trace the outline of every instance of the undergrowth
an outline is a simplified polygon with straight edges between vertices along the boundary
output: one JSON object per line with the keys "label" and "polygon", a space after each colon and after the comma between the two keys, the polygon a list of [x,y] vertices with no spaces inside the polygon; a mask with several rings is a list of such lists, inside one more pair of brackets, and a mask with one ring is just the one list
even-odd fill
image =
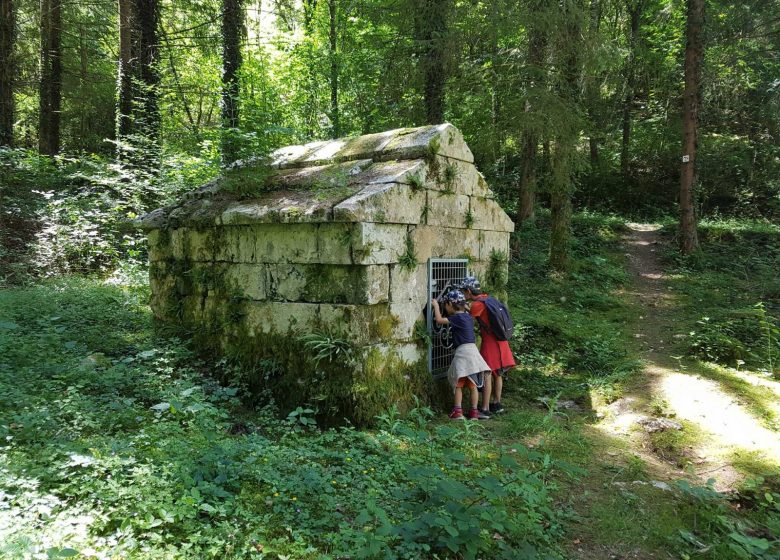
{"label": "undergrowth", "polygon": [[632,318],[634,311],[618,293],[628,280],[625,269],[625,256],[620,245],[620,237],[626,228],[621,218],[581,212],[574,217],[573,269],[567,274],[552,273],[547,266],[547,248],[549,241],[549,229],[545,226],[548,216],[544,213],[537,224],[522,228],[516,233],[521,251],[510,265],[509,302],[515,318],[521,326],[513,347],[530,371],[523,376],[532,381],[523,388],[532,398],[554,389],[572,397],[586,399],[593,388],[608,401],[620,396],[621,384],[640,367],[633,346],[624,326]]}
{"label": "undergrowth", "polygon": [[[769,223],[744,220],[703,220],[700,225],[701,250],[693,256],[685,257],[671,251],[664,255],[672,273],[672,283],[676,292],[683,296],[688,332],[683,350],[693,357],[738,369],[743,367],[762,370],[776,375],[780,373],[780,255],[780,227]],[[674,230],[670,225],[666,231],[669,238],[673,238]]]}
{"label": "undergrowth", "polygon": [[317,429],[313,408],[301,407],[283,418],[270,400],[251,411],[242,406],[243,389],[218,384],[220,364],[201,363],[182,341],[155,336],[145,303],[146,287],[126,287],[72,277],[0,292],[0,556],[9,559],[83,554],[100,558],[454,558],[528,558],[555,550],[562,514],[553,507],[554,478],[570,471],[548,455],[519,445],[492,447],[480,425],[431,424],[432,412],[421,405],[403,419],[392,411],[379,419],[379,430]]}

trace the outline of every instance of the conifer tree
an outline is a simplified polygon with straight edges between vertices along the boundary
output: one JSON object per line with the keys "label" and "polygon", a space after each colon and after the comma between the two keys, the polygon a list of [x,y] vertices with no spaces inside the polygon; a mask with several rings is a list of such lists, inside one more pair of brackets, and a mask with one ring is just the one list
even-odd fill
{"label": "conifer tree", "polygon": [[14,60],[14,48],[16,33],[15,13],[13,0],[0,0],[0,145],[12,146],[13,142],[14,104],[13,96],[15,67]]}

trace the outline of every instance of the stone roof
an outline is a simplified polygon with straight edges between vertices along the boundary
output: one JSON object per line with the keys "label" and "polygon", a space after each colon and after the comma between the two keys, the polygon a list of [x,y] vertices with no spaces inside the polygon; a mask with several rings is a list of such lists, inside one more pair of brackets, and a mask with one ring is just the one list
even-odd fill
{"label": "stone roof", "polygon": [[[375,222],[416,224],[425,219],[427,204],[426,191],[437,190],[450,194],[488,199],[492,196],[483,178],[473,166],[473,156],[460,133],[453,125],[446,124],[402,129],[355,137],[284,147],[273,152],[267,160],[239,162],[217,179],[184,197],[176,204],[150,212],[137,221],[144,230],[171,228],[268,223],[325,222]],[[495,228],[510,232],[511,221],[506,217],[508,224]]]}

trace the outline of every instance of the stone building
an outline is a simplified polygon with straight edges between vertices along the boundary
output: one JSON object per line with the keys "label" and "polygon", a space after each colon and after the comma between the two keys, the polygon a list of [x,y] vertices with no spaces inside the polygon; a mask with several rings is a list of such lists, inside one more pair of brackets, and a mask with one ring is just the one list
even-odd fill
{"label": "stone building", "polygon": [[184,327],[204,350],[234,356],[254,365],[249,383],[255,388],[270,388],[283,405],[315,404],[322,415],[365,423],[395,403],[403,411],[417,394],[424,401],[434,394],[427,347],[431,342],[425,317],[430,296],[429,261],[437,258],[466,259],[469,270],[495,290],[505,283],[509,237],[514,225],[494,199],[458,129],[445,124],[286,147],[273,152],[269,161],[243,163],[171,206],[153,211],[139,221],[148,234],[152,307],[156,319]]}

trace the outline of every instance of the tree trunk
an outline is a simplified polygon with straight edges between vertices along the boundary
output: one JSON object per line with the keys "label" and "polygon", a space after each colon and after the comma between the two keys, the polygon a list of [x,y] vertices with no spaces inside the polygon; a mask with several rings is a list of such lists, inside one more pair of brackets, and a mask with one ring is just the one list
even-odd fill
{"label": "tree trunk", "polygon": [[62,76],[61,37],[61,0],[41,0],[41,76],[39,90],[39,153],[52,156],[59,153]]}
{"label": "tree trunk", "polygon": [[569,254],[570,232],[571,214],[572,210],[570,193],[563,190],[552,190],[550,197],[551,219],[551,230],[549,260],[549,264],[551,268],[558,271],[562,271],[567,269],[569,264]]}
{"label": "tree trunk", "polygon": [[[134,62],[132,50],[133,10],[133,0],[118,0],[119,38],[119,62],[117,72],[117,91],[116,128],[116,137],[121,143],[132,131],[132,117],[134,90],[133,86]],[[121,156],[121,144],[119,150]]]}
{"label": "tree trunk", "polygon": [[[536,183],[536,158],[538,141],[536,132],[532,130],[523,131],[522,146],[523,162],[521,178],[518,187],[518,203],[516,220],[520,223],[534,219],[535,213]],[[542,87],[544,83],[544,70],[543,66],[546,52],[547,40],[543,30],[537,25],[532,25],[529,31],[528,56],[531,78],[531,86]],[[527,102],[525,109],[527,113],[539,109],[533,105],[533,102]],[[534,19],[535,12],[531,12],[531,19]]]}
{"label": "tree trunk", "polygon": [[[554,270],[563,271],[568,268],[570,256],[571,218],[571,193],[573,189],[573,164],[580,131],[570,125],[562,128],[556,139],[552,158],[550,186],[551,212],[551,232],[549,258],[549,264]],[[580,2],[574,2],[566,5],[566,32],[561,54],[564,81],[561,85],[560,95],[573,113],[580,100],[579,81],[581,71],[581,25],[578,11],[582,8]],[[569,118],[577,118],[573,114]]]}
{"label": "tree trunk", "polygon": [[337,47],[337,5],[336,0],[328,0],[329,22],[329,48],[330,70],[330,100],[331,138],[338,138],[341,133],[338,95],[339,91],[339,65]]}
{"label": "tree trunk", "polygon": [[531,132],[525,132],[523,135],[523,161],[519,189],[518,209],[516,218],[517,222],[521,224],[527,221],[533,221],[535,214],[536,182],[536,165],[537,143],[536,135]]}
{"label": "tree trunk", "polygon": [[222,90],[222,124],[223,130],[222,153],[223,163],[228,164],[234,162],[238,156],[238,149],[234,132],[239,127],[240,93],[239,71],[242,63],[241,40],[243,34],[244,16],[242,0],[223,0],[222,15],[223,57]]}
{"label": "tree trunk", "polygon": [[592,168],[598,167],[599,163],[599,154],[598,141],[595,137],[591,136],[589,139],[589,147],[590,161]]}
{"label": "tree trunk", "polygon": [[158,97],[159,75],[157,66],[159,58],[158,28],[159,18],[159,6],[157,0],[135,0],[135,22],[137,26],[138,68],[141,90],[136,101],[134,121],[141,124],[140,131],[143,135],[149,149],[155,150],[159,149],[161,116],[159,110]]}
{"label": "tree trunk", "polygon": [[694,191],[697,179],[696,161],[698,138],[698,118],[699,114],[701,65],[704,54],[702,34],[704,5],[704,0],[687,0],[686,43],[684,69],[683,122],[683,159],[681,170],[680,209],[680,249],[683,254],[690,254],[696,251],[699,247],[694,204]]}
{"label": "tree trunk", "polygon": [[418,20],[419,30],[418,36],[422,51],[420,62],[424,86],[424,97],[426,120],[427,124],[441,124],[444,120],[444,97],[446,77],[446,64],[447,52],[448,16],[451,0],[419,0]]}
{"label": "tree trunk", "polygon": [[[589,77],[586,83],[586,95],[587,110],[590,121],[591,132],[588,139],[589,144],[590,164],[592,169],[599,168],[599,139],[601,135],[602,127],[599,108],[598,108],[601,97],[600,88],[600,76],[595,75]],[[591,0],[590,9],[590,27],[591,41],[598,37],[601,22],[602,8],[600,0]]]}
{"label": "tree trunk", "polygon": [[626,92],[623,105],[622,128],[622,139],[620,161],[622,175],[627,178],[629,171],[631,120],[631,110],[633,105],[635,93],[636,71],[635,64],[637,43],[638,39],[640,18],[642,6],[642,1],[636,2],[628,1],[627,6],[630,17],[629,51],[626,69]]}
{"label": "tree trunk", "polygon": [[15,12],[12,0],[0,0],[0,146],[9,146],[13,145],[14,100],[13,96],[15,68],[14,60],[15,26]]}
{"label": "tree trunk", "polygon": [[315,133],[318,128],[319,105],[318,100],[318,79],[316,73],[315,59],[313,43],[313,37],[315,33],[314,27],[314,23],[317,7],[317,0],[302,0],[304,23],[303,27],[306,40],[304,44],[306,53],[305,60],[306,74],[304,78],[304,90],[306,93],[303,118],[306,138],[311,138]]}

